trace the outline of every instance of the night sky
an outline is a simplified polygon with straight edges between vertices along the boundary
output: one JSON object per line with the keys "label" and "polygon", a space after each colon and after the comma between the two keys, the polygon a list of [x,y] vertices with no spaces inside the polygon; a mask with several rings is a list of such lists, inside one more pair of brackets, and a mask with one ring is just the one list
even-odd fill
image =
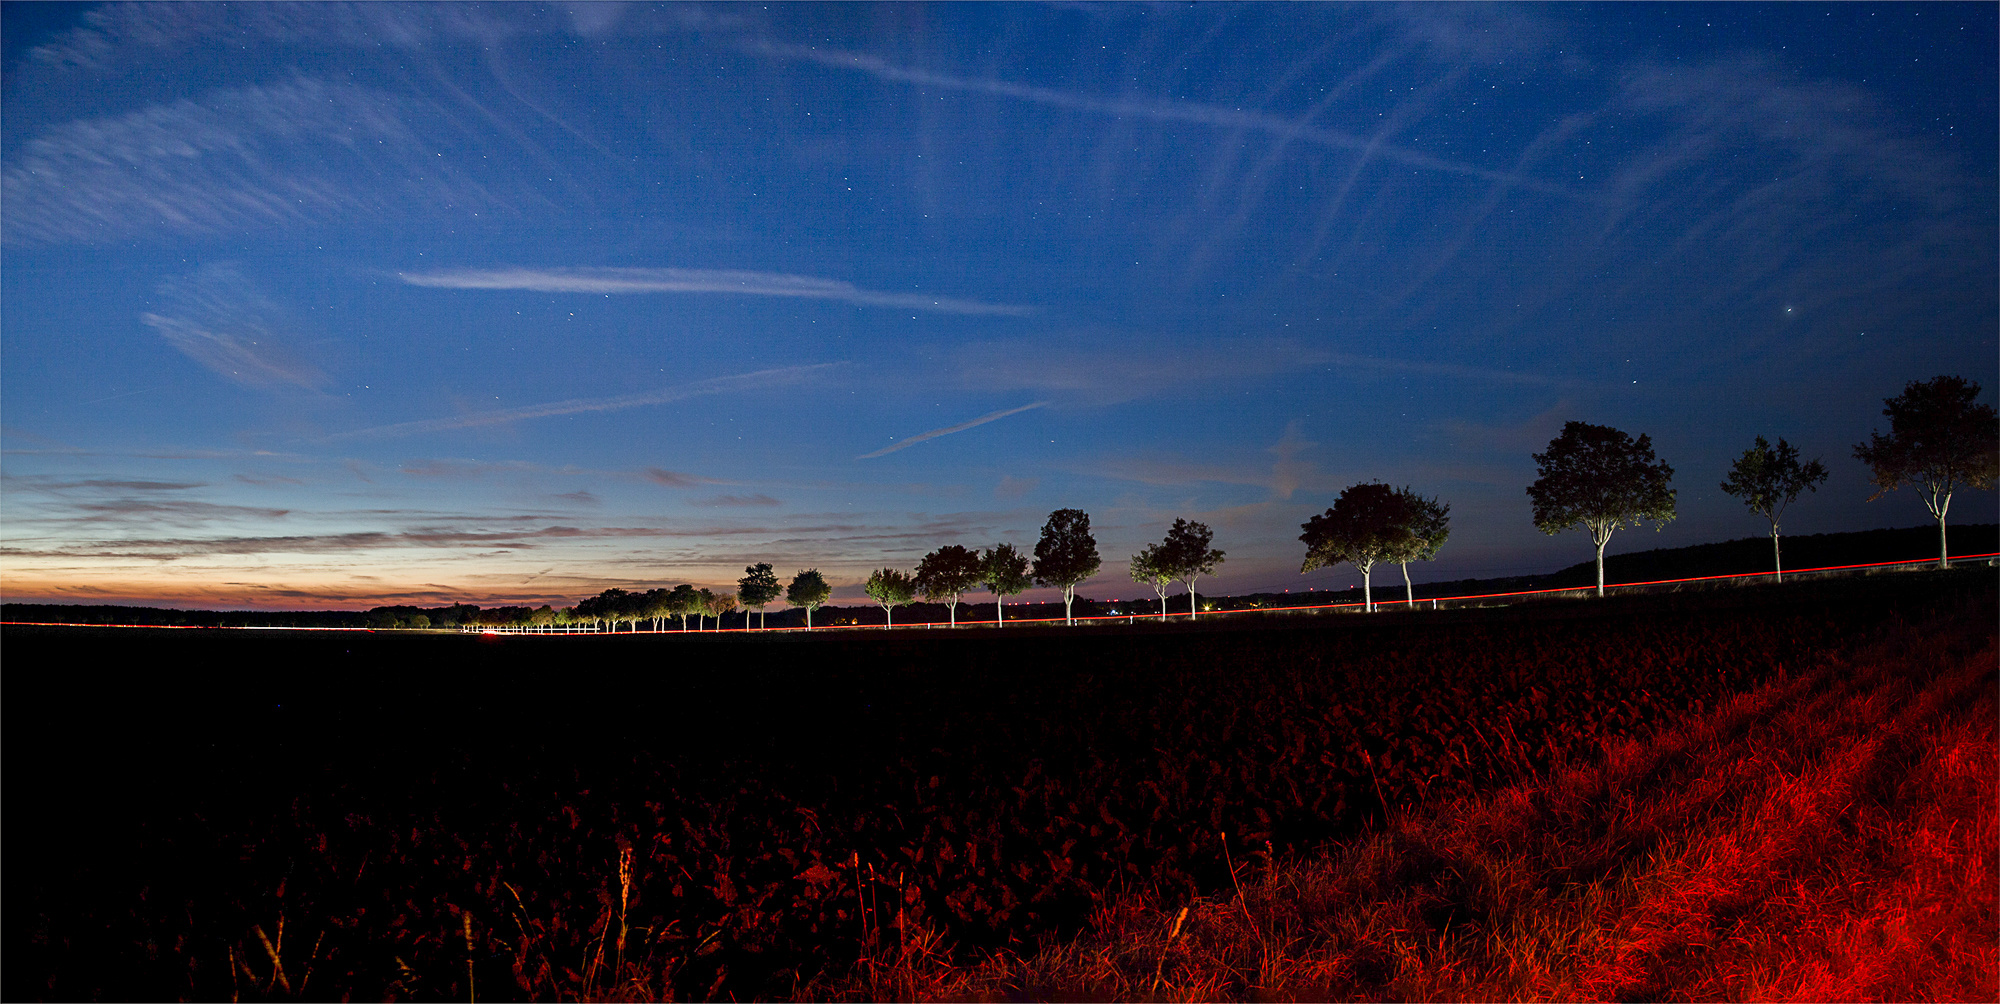
{"label": "night sky", "polygon": [[[1614,536],[1611,553],[1758,535],[1767,527],[1716,485],[1757,434],[1825,459],[1833,478],[1788,514],[1787,534],[1920,525],[1929,517],[1909,490],[1874,501],[1853,450],[1906,382],[1951,373],[2000,387],[1995,5],[856,6],[5,5],[0,297],[0,586],[9,600],[319,608],[401,603],[569,603],[610,586],[731,585],[749,562],[823,570],[848,602],[872,567],[903,567],[942,544],[1032,546],[1050,509],[1088,510],[1106,563],[1079,596],[1133,598],[1124,560],[1181,517],[1209,522],[1228,558],[1205,592],[1347,587],[1352,568],[1300,574],[1299,524],[1361,480],[1407,485],[1452,504],[1453,534],[1424,580],[1546,572],[1591,557],[1587,533],[1544,537],[1529,518],[1534,454],[1572,418],[1651,435],[1680,492],[1676,523]],[[1995,520],[1994,494],[1963,493],[1956,522]]]}

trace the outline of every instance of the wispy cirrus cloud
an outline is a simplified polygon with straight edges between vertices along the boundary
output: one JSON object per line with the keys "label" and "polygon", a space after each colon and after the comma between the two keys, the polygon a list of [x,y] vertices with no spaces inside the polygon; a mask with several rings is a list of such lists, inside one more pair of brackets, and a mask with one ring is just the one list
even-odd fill
{"label": "wispy cirrus cloud", "polygon": [[931,430],[909,437],[881,450],[859,456],[857,460],[872,459],[898,451],[921,442],[966,430],[1023,412],[1044,407],[1052,402],[1045,400],[1013,408],[993,412],[959,424]]}
{"label": "wispy cirrus cloud", "polygon": [[1594,200],[1599,197],[1563,184],[1445,158],[1360,135],[1269,112],[1193,102],[1096,96],[990,78],[971,78],[897,65],[874,55],[753,38],[742,45],[751,54],[861,72],[886,81],[924,87],[986,94],[1109,117],[1185,123],[1263,133],[1284,139],[1362,154],[1411,167],[1504,182],[1522,189],[1580,200]]}
{"label": "wispy cirrus cloud", "polygon": [[[0,184],[7,207],[3,234],[8,243],[99,243],[155,233],[203,235],[282,225],[384,217],[439,207],[495,207],[492,191],[421,148],[420,133],[441,130],[448,116],[423,102],[350,84],[300,79],[280,84],[223,90],[116,115],[65,122],[30,138],[7,163]],[[356,183],[356,178],[396,177],[391,185]]]}
{"label": "wispy cirrus cloud", "polygon": [[401,280],[412,285],[435,288],[601,294],[708,293],[829,300],[854,304],[966,315],[1024,316],[1035,312],[1033,307],[929,295],[868,290],[844,281],[805,276],[749,271],[667,268],[500,268],[492,269],[452,269],[398,274]]}
{"label": "wispy cirrus cloud", "polygon": [[757,507],[778,506],[782,504],[779,500],[761,493],[747,495],[719,495],[699,500],[696,504],[715,507]]}
{"label": "wispy cirrus cloud", "polygon": [[177,350],[221,376],[244,386],[267,390],[283,388],[314,388],[326,379],[319,368],[302,358],[278,304],[259,291],[238,269],[227,263],[208,264],[193,274],[168,280],[157,286],[158,309],[141,314],[140,319]]}
{"label": "wispy cirrus cloud", "polygon": [[452,417],[414,421],[352,430],[323,437],[323,442],[373,437],[391,437],[503,424],[533,419],[581,413],[604,412],[664,404],[702,396],[795,384],[845,363],[835,362],[769,369],[710,379],[643,393],[596,398],[579,398],[514,408],[470,413]]}
{"label": "wispy cirrus cloud", "polygon": [[683,488],[725,484],[726,482],[690,474],[657,468],[647,468],[644,476],[654,483],[671,488]]}

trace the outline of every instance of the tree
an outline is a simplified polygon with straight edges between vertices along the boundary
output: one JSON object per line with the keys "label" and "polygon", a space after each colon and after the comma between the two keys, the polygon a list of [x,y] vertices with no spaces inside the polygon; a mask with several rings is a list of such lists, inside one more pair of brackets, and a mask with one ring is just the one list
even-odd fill
{"label": "tree", "polygon": [[892,626],[894,607],[908,603],[915,597],[916,590],[913,578],[908,574],[896,569],[880,569],[872,572],[864,587],[866,594],[885,608],[885,631]]}
{"label": "tree", "polygon": [[1794,501],[1801,491],[1813,491],[1829,477],[1828,472],[1817,458],[1802,466],[1798,460],[1798,450],[1781,438],[1774,449],[1762,436],[1757,436],[1753,447],[1745,451],[1734,463],[1727,479],[1719,485],[1723,492],[1741,499],[1752,512],[1768,519],[1773,546],[1774,564],[1776,580],[1782,583],[1782,565],[1780,549],[1780,518],[1785,508]]}
{"label": "tree", "polygon": [[705,615],[713,611],[718,597],[709,589],[704,587],[696,591],[695,613],[697,620],[697,631],[705,630]]}
{"label": "tree", "polygon": [[1167,617],[1166,598],[1167,589],[1176,579],[1175,570],[1167,565],[1161,543],[1146,546],[1139,554],[1131,556],[1129,568],[1131,578],[1135,581],[1150,586],[1158,595],[1160,603],[1160,617],[1163,622]]}
{"label": "tree", "polygon": [[1004,598],[1024,591],[1030,585],[1029,559],[1020,553],[1010,544],[1003,543],[982,553],[981,561],[981,581],[996,597],[996,624],[1004,626]]}
{"label": "tree", "polygon": [[680,618],[682,632],[687,630],[686,619],[691,615],[697,614],[702,608],[700,594],[690,585],[685,583],[675,587],[667,596],[667,607],[669,614]]}
{"label": "tree", "polygon": [[1907,483],[1918,489],[1928,510],[1938,522],[1940,535],[1940,567],[1948,567],[1946,516],[1953,493],[1960,487],[1991,489],[2000,463],[2000,430],[1996,430],[1996,409],[1975,403],[1981,385],[1957,377],[1940,375],[1928,382],[1910,382],[1902,394],[1886,400],[1882,414],[1890,419],[1891,434],[1871,433],[1871,442],[1855,445],[1854,456],[1870,467],[1876,491],[1870,501]]}
{"label": "tree", "polygon": [[538,633],[547,633],[552,625],[556,623],[557,614],[550,605],[545,604],[533,611],[530,617],[530,625],[536,629]]}
{"label": "tree", "polygon": [[805,608],[808,631],[812,628],[812,612],[830,597],[831,587],[816,568],[797,572],[786,590],[786,599],[790,604]]}
{"label": "tree", "polygon": [[706,612],[718,622],[715,630],[720,630],[722,616],[736,607],[737,602],[736,595],[729,593],[713,593],[705,589],[701,593]]}
{"label": "tree", "polygon": [[1401,565],[1406,585],[1406,606],[1414,607],[1413,588],[1407,568],[1411,560],[1432,560],[1449,537],[1449,506],[1435,497],[1426,498],[1406,486],[1397,492],[1405,511],[1406,546],[1394,559]]}
{"label": "tree", "polygon": [[670,592],[664,588],[654,588],[643,594],[642,611],[644,618],[652,621],[654,633],[662,633],[664,621],[673,615],[668,603]]}
{"label": "tree", "polygon": [[1064,596],[1066,624],[1073,626],[1072,610],[1075,586],[1096,574],[1102,564],[1090,526],[1089,514],[1077,509],[1059,509],[1050,514],[1035,550],[1034,578],[1040,585],[1061,587]]}
{"label": "tree", "polygon": [[[624,589],[612,588],[578,604],[577,610],[593,621],[607,623],[614,634],[617,630],[617,624],[628,618],[629,608],[627,601],[630,596]],[[466,620],[473,620],[478,614],[474,607]]]}
{"label": "tree", "polygon": [[1673,468],[1655,458],[1648,434],[1641,434],[1636,440],[1614,428],[1569,420],[1545,453],[1533,455],[1540,477],[1526,489],[1533,505],[1533,523],[1545,534],[1553,535],[1580,525],[1590,530],[1596,549],[1598,595],[1604,592],[1603,552],[1613,531],[1651,519],[1659,530],[1675,518],[1676,491],[1669,486]]}
{"label": "tree", "polygon": [[1190,599],[1191,619],[1195,613],[1195,582],[1202,575],[1213,574],[1214,570],[1224,560],[1224,551],[1209,548],[1214,532],[1205,524],[1177,518],[1162,543],[1160,555],[1165,567],[1171,570],[1175,578],[1185,583]]}
{"label": "tree", "polygon": [[927,600],[947,602],[951,625],[955,627],[955,609],[962,593],[980,584],[983,578],[983,566],[980,556],[976,552],[959,545],[946,545],[926,555],[916,569],[915,586]]}
{"label": "tree", "polygon": [[1373,612],[1371,571],[1374,563],[1384,560],[1400,560],[1416,551],[1409,525],[1412,515],[1406,498],[1386,484],[1375,482],[1354,485],[1342,491],[1334,506],[1303,524],[1300,539],[1308,548],[1301,573],[1346,562],[1354,565],[1364,576],[1364,609]]}
{"label": "tree", "polygon": [[773,566],[767,563],[759,563],[753,566],[746,566],[746,574],[739,582],[739,596],[746,611],[746,630],[748,626],[747,613],[748,609],[756,609],[759,614],[759,629],[764,626],[763,608],[781,596],[782,588],[775,575]]}

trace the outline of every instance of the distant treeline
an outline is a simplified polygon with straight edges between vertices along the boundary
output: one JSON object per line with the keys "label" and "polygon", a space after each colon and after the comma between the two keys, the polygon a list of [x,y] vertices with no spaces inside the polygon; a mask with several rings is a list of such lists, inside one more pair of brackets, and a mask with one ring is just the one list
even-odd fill
{"label": "distant treeline", "polygon": [[[0,621],[212,627],[420,628],[455,629],[531,625],[555,612],[550,607],[450,605],[430,608],[406,605],[378,607],[367,611],[213,611],[108,605],[8,603],[0,606]],[[1610,581],[1625,583],[1768,571],[1770,538],[1761,536],[1723,542],[1608,556],[1605,564]],[[1937,532],[1931,525],[1907,528],[1785,537],[1786,564],[1801,568],[1927,559]],[[1414,587],[1417,599],[1590,586],[1595,582],[1595,562],[1585,562],[1546,575],[1425,582]],[[1227,610],[1316,605],[1351,601],[1351,589],[1199,597],[1206,609]],[[2000,552],[2000,524],[1972,524],[1948,528],[1952,555]],[[1077,599],[1076,616],[1143,615],[1159,613],[1157,599],[1136,596],[1119,601]],[[820,608],[817,625],[881,624],[884,612],[876,605]],[[1010,604],[1010,618],[1028,619],[1063,616],[1062,602]],[[946,620],[944,605],[919,602],[904,608],[897,624]],[[803,626],[802,610],[770,611],[769,627]],[[959,616],[979,617],[980,603],[963,603]],[[726,626],[741,627],[740,612],[731,616]],[[1397,590],[1381,601],[1393,606]],[[1177,597],[1175,612],[1184,612]]]}

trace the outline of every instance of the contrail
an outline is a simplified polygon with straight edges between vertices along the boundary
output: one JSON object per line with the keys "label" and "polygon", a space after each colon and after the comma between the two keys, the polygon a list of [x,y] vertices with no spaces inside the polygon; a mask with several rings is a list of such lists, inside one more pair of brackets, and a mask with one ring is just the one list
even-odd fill
{"label": "contrail", "polygon": [[417,273],[399,273],[400,280],[412,285],[444,288],[616,294],[672,292],[719,293],[832,300],[855,304],[958,314],[1023,316],[1035,312],[1032,307],[917,294],[883,292],[864,289],[843,281],[804,276],[747,271],[665,268],[501,268],[497,269],[456,269]]}
{"label": "contrail", "polygon": [[857,460],[871,459],[895,452],[920,442],[962,431],[1022,412],[1046,406],[1052,402],[1045,400],[1014,408],[995,412],[955,425],[932,430],[910,437],[883,449],[857,457]]}
{"label": "contrail", "polygon": [[710,379],[644,393],[602,398],[581,398],[515,408],[379,426],[339,433],[323,437],[322,442],[377,436],[398,436],[506,423],[528,419],[589,412],[602,412],[669,403],[685,399],[768,385],[796,383],[819,371],[846,364],[837,362],[771,369]]}
{"label": "contrail", "polygon": [[1305,125],[1300,121],[1273,114],[1198,103],[1107,99],[993,79],[971,79],[897,66],[875,56],[838,50],[828,50],[758,39],[743,43],[749,53],[863,72],[890,81],[1008,97],[1073,110],[1113,116],[1193,123],[1227,128],[1252,130],[1332,148],[1367,153],[1415,167],[1477,177],[1547,194],[1590,201],[1601,199],[1560,185],[1435,156],[1334,129]]}

